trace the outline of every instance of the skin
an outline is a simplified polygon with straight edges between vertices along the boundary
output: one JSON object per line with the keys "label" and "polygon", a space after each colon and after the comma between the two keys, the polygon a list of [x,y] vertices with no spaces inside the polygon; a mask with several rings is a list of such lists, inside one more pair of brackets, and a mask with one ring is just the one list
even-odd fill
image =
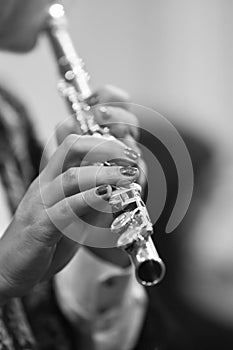
{"label": "skin", "polygon": [[[232,275],[232,254],[231,215],[228,211],[232,208],[229,190],[232,177],[227,175],[229,185],[224,196],[226,179],[220,174],[216,172],[216,184],[213,188],[212,197],[207,199],[205,203],[201,203],[202,212],[199,218],[195,218],[195,224],[189,229],[191,233],[183,242],[183,271],[181,271],[181,292],[186,300],[202,312],[227,324],[233,324],[232,299],[233,280]],[[52,275],[66,264],[77,250],[78,246],[62,236],[54,227],[48,219],[47,211],[41,205],[41,199],[37,179],[30,187],[19,207],[0,245],[0,296],[3,303],[10,296],[17,296],[25,293],[39,281]],[[1,50],[20,52],[30,51],[35,45],[46,20],[47,9],[51,1],[47,0],[1,0],[0,6],[0,46]],[[127,99],[125,93],[109,89],[102,90],[97,93],[102,103],[116,100],[121,102],[120,108],[112,107],[110,118],[108,122],[104,121],[100,113],[96,112],[97,121],[107,124],[111,121],[131,122],[136,119],[127,109]],[[49,171],[52,158],[43,172],[44,180],[43,189],[51,192],[51,197],[54,201],[48,207],[55,209],[55,215],[60,213],[59,205],[62,201],[61,198],[53,198],[55,177],[49,175]],[[58,141],[59,145],[56,155],[60,155],[71,139],[67,134],[79,132],[71,121],[58,130]],[[131,146],[135,148],[134,133],[122,124],[118,127],[111,126],[113,133]],[[117,262],[121,261],[123,265],[128,263],[124,255],[120,257],[110,250],[95,250],[96,254],[104,258]],[[89,207],[81,207],[79,193],[75,190],[77,183],[72,182],[71,191],[77,198],[76,208],[78,216],[89,211]],[[85,189],[93,191],[90,200],[99,201],[90,185],[83,176]],[[225,157],[220,157],[225,163],[218,167],[227,171]],[[109,182],[107,175],[98,184]],[[123,144],[115,146],[121,154]],[[67,169],[74,168],[73,164],[67,164]],[[39,218],[36,222],[32,219],[35,215]],[[73,148],[74,155],[80,156]],[[63,175],[57,172],[56,177]],[[117,169],[112,169],[118,174]],[[216,192],[220,189],[220,194]],[[72,179],[76,177],[71,175]]]}
{"label": "skin", "polygon": [[[92,207],[100,207],[111,196],[111,186],[104,196],[97,196],[95,187],[105,184],[117,184],[121,180],[128,183],[137,179],[138,173],[131,177],[123,176],[120,171],[121,166],[101,167],[101,172],[96,165],[89,165],[98,162],[102,162],[113,159],[119,159],[127,166],[135,165],[138,161],[133,161],[124,153],[126,144],[116,139],[103,140],[98,137],[90,136],[81,136],[69,120],[65,125],[59,128],[57,132],[60,144],[40,175],[31,185],[26,193],[1,241],[0,250],[0,299],[3,304],[11,297],[23,295],[37,283],[49,278],[64,267],[77,251],[79,245],[64,236],[53,223],[62,223],[64,230],[73,219],[73,213],[78,218],[85,218],[88,222],[89,215],[93,219]],[[93,252],[103,258],[122,265],[127,265],[128,257],[118,249],[97,249],[93,248]],[[124,109],[111,107],[111,116],[109,116],[109,124],[112,120],[120,122],[128,120],[136,122],[136,118],[130,113]],[[129,126],[121,124],[119,131],[114,125],[115,133],[130,135]],[[85,235],[86,226],[83,221],[75,221],[78,229]],[[64,159],[67,154],[62,171],[60,166]],[[106,96],[102,93],[102,99],[108,102]],[[84,163],[82,165],[82,159],[87,156]],[[131,146],[134,139],[130,139]],[[87,167],[86,159],[90,163]]]}
{"label": "skin", "polygon": [[0,27],[0,48],[4,50],[22,52],[26,52],[31,50],[35,45],[37,41],[39,34],[45,23],[47,14],[47,9],[52,0],[1,0]]}
{"label": "skin", "polygon": [[[97,92],[99,102],[110,105],[110,101],[116,101],[120,102],[117,107],[111,106],[107,121],[97,108],[94,112],[99,123],[106,125],[112,122],[121,122],[121,124],[109,126],[115,136],[120,137],[122,141],[114,140],[109,140],[104,143],[98,138],[78,135],[80,130],[70,120],[57,129],[57,137],[59,146],[38,178],[31,185],[26,193],[1,241],[0,250],[0,303],[4,304],[9,298],[23,295],[39,282],[49,278],[65,266],[77,251],[79,245],[63,236],[50,219],[61,220],[64,228],[69,225],[74,212],[77,218],[90,215],[92,207],[101,206],[110,197],[111,187],[107,187],[107,193],[102,196],[97,195],[96,186],[107,184],[115,184],[121,179],[126,180],[125,176],[121,175],[119,165],[109,168],[104,166],[99,173],[96,167],[86,163],[81,164],[84,157],[88,154],[88,160],[91,164],[117,158],[123,160],[125,165],[133,165],[138,162],[131,159],[125,155],[126,144],[137,149],[134,138],[136,132],[124,123],[137,124],[136,118],[127,110],[128,96],[120,90],[111,87]],[[26,52],[31,50],[35,45],[41,31],[46,23],[47,11],[51,1],[47,0],[2,0],[0,6],[0,49],[16,52]],[[93,249],[96,254],[113,262],[117,261],[123,266],[129,263],[125,254],[117,250],[99,250]],[[138,173],[131,178],[127,177],[127,183],[136,180]],[[59,165],[64,158],[65,153],[67,156],[62,170]],[[80,230],[85,233],[85,225],[82,220]],[[63,190],[57,185],[62,182],[64,186]]]}

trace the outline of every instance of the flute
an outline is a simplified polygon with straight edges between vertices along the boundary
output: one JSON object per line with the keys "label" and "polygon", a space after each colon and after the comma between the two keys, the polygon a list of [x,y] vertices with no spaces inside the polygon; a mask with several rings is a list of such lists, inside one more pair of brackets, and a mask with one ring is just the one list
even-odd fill
{"label": "flute", "polygon": [[[165,273],[165,266],[158,253],[152,240],[153,228],[147,209],[141,198],[141,186],[135,183],[122,187],[117,187],[112,193],[109,203],[114,213],[119,210],[121,214],[116,217],[113,221],[110,228],[113,233],[118,235],[117,246],[127,252],[135,267],[135,274],[139,283],[146,286],[151,286],[156,284],[161,281]],[[59,89],[66,101],[80,128],[82,134],[96,135],[104,137],[113,137],[110,133],[108,128],[103,128],[97,124],[89,106],[85,100],[92,95],[89,83],[89,77],[83,67],[83,63],[77,54],[68,31],[66,18],[64,9],[62,5],[57,3],[50,6],[48,13],[48,20],[47,33],[58,67],[61,78],[59,85]],[[112,165],[108,163],[106,165]]]}

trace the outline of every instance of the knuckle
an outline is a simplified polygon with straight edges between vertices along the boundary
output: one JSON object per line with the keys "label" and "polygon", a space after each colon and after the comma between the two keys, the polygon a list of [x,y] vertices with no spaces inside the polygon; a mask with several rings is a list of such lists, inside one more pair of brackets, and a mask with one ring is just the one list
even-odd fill
{"label": "knuckle", "polygon": [[65,199],[60,203],[59,207],[59,211],[60,215],[64,217],[67,216],[71,209],[69,205],[68,206],[68,202],[67,199]]}
{"label": "knuckle", "polygon": [[111,139],[113,140],[109,140],[109,147],[113,147],[111,148],[116,149],[118,150],[123,148],[124,146],[123,142],[119,141],[121,140],[115,139]]}
{"label": "knuckle", "polygon": [[63,182],[66,183],[74,183],[77,179],[78,175],[77,172],[77,168],[73,167],[70,168],[66,171],[63,173]]}

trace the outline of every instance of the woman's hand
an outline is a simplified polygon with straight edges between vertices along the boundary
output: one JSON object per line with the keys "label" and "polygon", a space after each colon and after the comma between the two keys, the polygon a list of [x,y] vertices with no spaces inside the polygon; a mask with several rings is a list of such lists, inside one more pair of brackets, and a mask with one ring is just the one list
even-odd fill
{"label": "woman's hand", "polygon": [[[112,135],[113,135],[126,145],[132,149],[137,153],[141,153],[136,141],[139,136],[138,120],[134,114],[130,112],[130,100],[128,94],[122,90],[112,86],[107,86],[94,92],[87,102],[92,108],[91,109],[97,123],[103,127],[108,127]],[[118,265],[125,266],[129,266],[129,259],[126,253],[119,249],[94,248],[93,246],[87,246],[92,252],[103,259]],[[75,133],[80,134],[80,129],[78,124],[72,117],[64,122],[57,128],[57,140],[59,145],[63,141],[65,137],[71,133]],[[144,186],[145,182],[146,166],[141,156],[137,161],[137,165],[140,170],[137,182]],[[106,214],[104,215],[101,213],[97,215],[92,213],[91,216],[95,215],[96,229],[103,220],[110,225],[113,219],[110,217],[106,218]]]}
{"label": "woman's hand", "polygon": [[[87,217],[92,208],[97,208],[107,204],[106,200],[110,197],[112,189],[108,184],[116,184],[120,181],[125,182],[132,182],[138,177],[137,169],[129,171],[129,167],[137,163],[137,155],[133,150],[129,150],[123,143],[117,140],[108,140],[92,136],[80,136],[72,134],[65,138],[40,175],[31,185],[20,204],[9,226],[1,240],[0,249],[0,298],[3,304],[8,298],[19,296],[24,294],[37,283],[53,275],[66,265],[79,246],[64,236],[57,227],[66,228],[76,216],[76,230],[85,231],[85,222],[77,218]],[[121,159],[122,166],[104,167],[87,165],[99,162],[109,161],[113,159]]]}
{"label": "woman's hand", "polygon": [[[103,127],[108,127],[112,135],[139,154],[141,154],[141,151],[138,146],[137,141],[139,137],[139,125],[137,117],[129,110],[132,105],[129,96],[125,91],[110,85],[108,85],[95,91],[87,101],[87,102],[91,107],[91,111],[94,115],[96,122]],[[73,117],[67,119],[59,125],[56,131],[57,141],[60,145],[68,135],[73,133],[80,134],[81,132],[78,124]],[[140,170],[139,178],[137,182],[144,186],[146,181],[146,165],[142,157],[140,157],[137,163]]]}

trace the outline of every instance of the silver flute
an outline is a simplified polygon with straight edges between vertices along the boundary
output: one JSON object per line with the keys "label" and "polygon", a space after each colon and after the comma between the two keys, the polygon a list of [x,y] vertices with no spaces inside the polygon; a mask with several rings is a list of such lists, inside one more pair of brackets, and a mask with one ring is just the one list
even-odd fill
{"label": "silver flute", "polygon": [[[153,228],[147,209],[141,198],[141,186],[135,183],[122,187],[118,187],[113,190],[109,203],[111,206],[113,213],[120,212],[119,216],[116,216],[111,225],[111,232],[118,235],[117,246],[128,253],[135,267],[135,272],[138,282],[146,286],[151,286],[157,284],[163,277],[165,273],[165,266],[158,254],[152,240]],[[48,13],[48,23],[46,32],[52,47],[56,60],[61,79],[58,85],[59,90],[66,101],[71,112],[74,116],[79,125],[82,134],[96,135],[104,137],[113,137],[110,133],[108,128],[102,127],[96,123],[95,119],[90,107],[86,101],[92,94],[89,84],[89,77],[83,67],[83,63],[76,52],[67,28],[67,23],[64,9],[61,4],[57,3],[50,6]],[[111,165],[111,163],[107,163],[103,165]]]}

